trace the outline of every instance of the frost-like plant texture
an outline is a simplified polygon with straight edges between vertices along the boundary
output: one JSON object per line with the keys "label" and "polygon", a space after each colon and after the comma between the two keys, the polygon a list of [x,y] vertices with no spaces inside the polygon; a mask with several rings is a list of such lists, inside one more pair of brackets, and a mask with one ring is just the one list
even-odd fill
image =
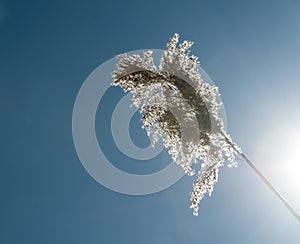
{"label": "frost-like plant texture", "polygon": [[161,137],[165,147],[172,158],[173,162],[181,166],[187,175],[197,175],[191,194],[191,207],[194,215],[198,216],[198,206],[200,201],[208,192],[210,196],[218,179],[219,168],[227,162],[229,167],[236,166],[235,156],[237,152],[241,152],[238,146],[233,142],[225,131],[223,119],[218,115],[222,104],[217,101],[220,95],[216,86],[203,81],[199,68],[200,64],[197,57],[190,54],[190,48],[193,43],[188,41],[178,44],[179,35],[175,34],[169,41],[160,61],[159,68],[154,65],[151,51],[144,52],[143,56],[135,55],[119,55],[119,61],[117,69],[112,74],[114,80],[112,85],[121,87],[126,92],[132,92],[132,105],[137,107],[142,115],[143,128],[145,128],[152,141],[153,146]]}

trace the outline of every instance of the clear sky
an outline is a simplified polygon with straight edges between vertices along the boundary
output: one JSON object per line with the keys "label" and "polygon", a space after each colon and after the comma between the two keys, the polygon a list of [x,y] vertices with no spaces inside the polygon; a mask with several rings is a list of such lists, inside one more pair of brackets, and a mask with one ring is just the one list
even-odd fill
{"label": "clear sky", "polygon": [[[100,64],[120,53],[140,49],[151,48],[164,49],[168,38],[178,31],[182,38],[194,41],[193,53],[199,57],[202,65],[221,92],[227,115],[227,128],[232,137],[299,212],[300,208],[300,159],[299,155],[300,135],[300,67],[300,2],[296,0],[236,1],[70,1],[28,1],[0,0],[0,87],[1,127],[0,196],[0,243],[146,243],[191,243],[300,244],[300,225],[248,166],[241,162],[236,169],[222,168],[214,193],[201,202],[199,217],[194,217],[189,207],[189,193],[194,179],[185,177],[168,189],[159,193],[145,196],[129,196],[110,191],[93,180],[81,165],[75,150],[72,137],[72,110],[77,93],[87,76]],[[106,93],[97,111],[97,134],[106,139],[100,143],[108,158],[120,162],[117,166],[128,172],[140,173],[163,167],[171,161],[165,152],[156,160],[137,162],[124,156],[115,148],[110,131],[110,117],[114,107],[123,94],[119,88],[111,88]],[[148,139],[140,127],[139,116],[134,116],[130,128],[132,139],[142,146],[147,145]]]}

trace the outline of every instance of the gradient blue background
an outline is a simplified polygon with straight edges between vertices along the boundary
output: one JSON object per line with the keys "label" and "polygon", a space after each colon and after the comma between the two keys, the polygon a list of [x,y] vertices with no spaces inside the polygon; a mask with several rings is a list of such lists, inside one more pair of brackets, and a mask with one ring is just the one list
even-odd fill
{"label": "gradient blue background", "polygon": [[[270,125],[278,122],[278,118],[298,119],[300,100],[300,2],[295,0],[253,1],[160,1],[28,1],[0,0],[0,86],[1,126],[0,201],[0,243],[152,243],[273,243],[300,244],[300,226],[274,195],[243,162],[235,169],[223,168],[213,195],[201,201],[199,218],[195,218],[189,208],[189,193],[194,179],[185,177],[170,188],[160,193],[137,197],[118,194],[103,187],[93,180],[83,168],[76,154],[72,138],[71,123],[73,106],[77,93],[87,76],[99,65],[117,54],[133,50],[149,48],[163,49],[169,37],[178,31],[182,38],[194,41],[193,53],[199,56],[203,67],[220,88],[227,113],[228,130],[250,158],[254,158],[257,142]],[[150,172],[171,161],[166,153],[162,154],[159,161],[137,162],[122,155],[114,145],[110,132],[110,117],[114,106],[123,94],[119,88],[111,88],[106,94],[97,114],[97,133],[105,134],[106,142],[100,142],[107,156],[120,161],[119,167],[134,173]],[[135,116],[132,121],[130,131],[137,144],[145,146],[149,141],[140,127],[139,116]],[[282,192],[299,212],[300,201],[296,194],[282,188]]]}

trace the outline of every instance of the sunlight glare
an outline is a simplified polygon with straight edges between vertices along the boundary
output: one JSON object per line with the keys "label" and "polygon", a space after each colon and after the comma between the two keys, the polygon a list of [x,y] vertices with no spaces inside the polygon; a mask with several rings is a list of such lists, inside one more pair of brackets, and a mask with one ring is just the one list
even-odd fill
{"label": "sunlight glare", "polygon": [[256,153],[256,160],[258,165],[274,185],[278,188],[281,193],[295,202],[300,203],[300,128],[294,124],[280,124],[280,127],[278,126],[269,130],[258,143],[258,147]]}

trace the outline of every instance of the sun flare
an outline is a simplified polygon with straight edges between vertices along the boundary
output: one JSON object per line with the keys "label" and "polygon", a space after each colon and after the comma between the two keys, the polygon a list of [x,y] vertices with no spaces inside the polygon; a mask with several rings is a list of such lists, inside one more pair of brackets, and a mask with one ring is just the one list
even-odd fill
{"label": "sun flare", "polygon": [[300,170],[300,127],[294,124],[281,124],[278,126],[269,130],[260,141],[256,153],[256,160],[263,172],[265,172],[268,177],[279,189],[285,195],[289,198],[291,198],[298,203],[300,203],[300,178],[299,174]]}

